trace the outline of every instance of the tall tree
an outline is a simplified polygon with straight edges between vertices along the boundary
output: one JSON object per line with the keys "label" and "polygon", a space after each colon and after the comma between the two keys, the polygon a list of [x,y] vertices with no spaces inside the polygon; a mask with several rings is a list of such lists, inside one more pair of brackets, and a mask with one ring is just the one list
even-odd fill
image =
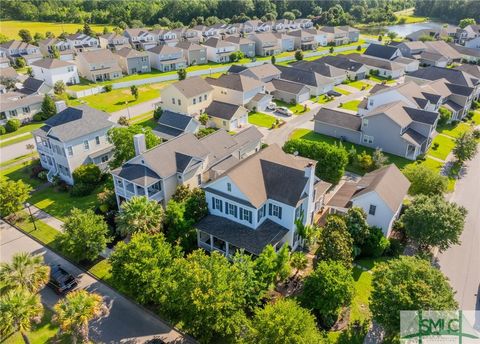
{"label": "tall tree", "polygon": [[108,309],[104,303],[102,296],[95,293],[90,293],[85,290],[77,290],[68,294],[57,303],[54,307],[55,315],[54,319],[60,326],[62,332],[70,334],[73,343],[75,344],[79,338],[81,342],[88,343],[89,341],[89,322],[95,319],[108,314]]}
{"label": "tall tree", "polygon": [[294,300],[288,299],[280,299],[274,303],[269,303],[263,308],[258,308],[253,319],[248,336],[248,342],[260,344],[282,344],[286,343],[309,344],[315,344],[326,343],[316,325],[315,319],[309,311],[299,306]]}
{"label": "tall tree", "polygon": [[23,42],[27,43],[31,43],[33,40],[32,36],[29,30],[25,29],[20,29],[22,30],[19,30],[18,34]]}
{"label": "tall tree", "polygon": [[160,232],[162,228],[164,216],[164,212],[162,206],[157,202],[153,200],[149,200],[146,196],[134,196],[129,200],[121,204],[119,213],[116,218],[117,228],[121,235],[128,236],[138,232],[152,234]]}
{"label": "tall tree", "polygon": [[17,289],[15,290],[10,290],[4,293],[0,294],[0,334],[2,338],[6,338],[11,334],[17,331],[21,333],[23,339],[26,344],[30,343],[27,334],[31,329],[32,322],[40,319],[43,314],[43,308],[39,294],[34,294],[25,289]]}
{"label": "tall tree", "polygon": [[409,195],[417,195],[421,194],[428,195],[440,195],[444,193],[447,189],[448,185],[448,178],[445,176],[443,176],[438,172],[424,165],[411,164],[402,170],[411,183],[409,190]]}
{"label": "tall tree", "polygon": [[30,196],[30,192],[32,189],[29,184],[25,184],[22,180],[14,181],[0,176],[0,217],[6,217],[13,214],[23,208],[25,203]]}
{"label": "tall tree", "polygon": [[464,18],[459,21],[459,25],[458,26],[463,29],[464,28],[469,25],[476,25],[476,20],[473,18]]}
{"label": "tall tree", "polygon": [[18,253],[13,256],[11,263],[0,263],[0,280],[4,288],[11,289],[16,289],[21,288],[33,293],[36,293],[46,285],[49,279],[50,268],[43,263],[43,257],[39,255],[35,256],[28,253]]}
{"label": "tall tree", "polygon": [[351,271],[339,262],[331,261],[320,261],[312,274],[305,279],[304,291],[301,298],[303,305],[317,313],[324,326],[330,327],[335,323],[342,308],[350,304],[353,296],[354,286],[354,282]]}
{"label": "tall tree", "polygon": [[453,153],[458,160],[458,161],[462,163],[469,160],[473,159],[477,152],[477,143],[472,131],[462,133],[458,138],[455,139],[455,146],[453,150]]}
{"label": "tall tree", "polygon": [[373,289],[370,299],[370,308],[372,312],[374,320],[382,325],[389,335],[393,336],[398,334],[400,326],[400,311],[405,310],[454,310],[458,308],[458,305],[454,298],[454,293],[446,278],[442,275],[441,271],[431,266],[428,261],[412,257],[403,256],[397,259],[394,259],[378,265],[374,268],[372,284]]}
{"label": "tall tree", "polygon": [[357,207],[353,207],[347,210],[345,217],[345,223],[347,227],[348,231],[352,237],[354,245],[360,247],[365,241],[369,234],[369,226],[366,220],[367,216],[365,212],[362,208]]}
{"label": "tall tree", "polygon": [[440,195],[430,196],[420,195],[415,198],[401,217],[401,221],[404,223],[407,236],[422,248],[437,247],[442,251],[455,244],[460,243],[459,239],[464,227],[467,210],[463,207],[447,201]]}
{"label": "tall tree", "polygon": [[138,100],[139,94],[139,90],[137,86],[136,85],[132,85],[130,88],[131,93],[135,100]]}
{"label": "tall tree", "polygon": [[90,261],[97,259],[101,252],[103,252],[111,240],[108,227],[102,215],[95,214],[91,209],[83,210],[73,208],[69,216],[63,226],[64,231],[60,234],[59,243],[62,250],[70,256],[77,262],[85,260]]}
{"label": "tall tree", "polygon": [[42,113],[44,118],[47,119],[56,114],[57,113],[57,109],[56,108],[55,103],[52,97],[48,95],[45,95],[41,106],[41,111]]}
{"label": "tall tree", "polygon": [[341,217],[334,215],[328,217],[324,227],[323,228],[317,252],[318,259],[323,260],[331,260],[340,262],[349,268],[352,266],[353,260],[353,240],[347,229],[345,222]]}
{"label": "tall tree", "polygon": [[184,80],[186,79],[187,73],[185,69],[184,68],[180,68],[182,69],[177,70],[178,79],[180,80]]}

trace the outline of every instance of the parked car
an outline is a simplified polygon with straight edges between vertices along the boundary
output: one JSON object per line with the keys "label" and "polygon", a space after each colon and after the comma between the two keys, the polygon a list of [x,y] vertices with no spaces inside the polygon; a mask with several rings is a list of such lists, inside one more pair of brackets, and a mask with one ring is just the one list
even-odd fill
{"label": "parked car", "polygon": [[327,95],[337,97],[342,96],[342,94],[333,90],[330,91],[329,92],[328,90]]}
{"label": "parked car", "polygon": [[288,108],[284,107],[277,107],[276,109],[276,113],[277,111],[278,113],[289,117],[293,115],[293,114]]}
{"label": "parked car", "polygon": [[271,102],[267,105],[267,109],[274,111],[275,111],[277,107],[276,103],[272,102]]}
{"label": "parked car", "polygon": [[76,278],[65,270],[59,265],[55,266],[51,266],[50,273],[50,279],[48,285],[58,294],[63,294],[75,288],[79,284]]}

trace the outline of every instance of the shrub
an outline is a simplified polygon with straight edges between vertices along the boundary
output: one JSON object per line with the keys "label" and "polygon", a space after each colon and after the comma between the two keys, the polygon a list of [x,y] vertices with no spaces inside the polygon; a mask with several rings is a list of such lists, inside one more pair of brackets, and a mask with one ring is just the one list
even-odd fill
{"label": "shrub", "polygon": [[357,156],[358,163],[361,168],[365,171],[370,171],[373,169],[374,163],[371,155],[370,155],[364,151],[362,153]]}
{"label": "shrub", "polygon": [[439,146],[439,144],[440,143],[436,142],[432,145],[432,149],[435,150],[437,150]]}
{"label": "shrub", "polygon": [[163,113],[163,109],[161,107],[157,107],[157,109],[156,107],[153,113],[153,116],[155,120],[159,120],[161,117]]}
{"label": "shrub", "polygon": [[129,124],[129,122],[126,116],[120,116],[117,122],[119,125],[124,126],[128,126]]}
{"label": "shrub", "polygon": [[40,112],[36,114],[33,117],[33,121],[36,122],[40,122],[44,119],[43,115],[44,117],[43,113]]}
{"label": "shrub", "polygon": [[401,254],[402,254],[404,249],[404,245],[402,244],[401,240],[394,238],[389,238],[389,243],[390,241],[389,247],[385,250],[384,254],[391,257],[397,257]]}
{"label": "shrub", "polygon": [[75,185],[76,183],[85,184],[95,186],[99,184],[101,180],[102,175],[99,167],[92,163],[88,164],[82,165],[75,169],[72,174]]}
{"label": "shrub", "polygon": [[475,129],[475,131],[474,129],[472,133],[474,137],[474,138],[478,140],[479,138],[480,140],[480,131],[479,129]]}
{"label": "shrub", "polygon": [[466,116],[467,119],[470,120],[472,119],[474,115],[474,111],[470,110],[470,112],[469,110]]}
{"label": "shrub", "polygon": [[32,166],[30,170],[30,176],[33,178],[40,178],[39,175],[42,171],[45,171],[43,167],[39,164],[36,164]]}
{"label": "shrub", "polygon": [[0,125],[0,135],[4,135],[6,132],[6,128],[4,126]]}
{"label": "shrub", "polygon": [[439,108],[440,117],[437,124],[441,126],[447,124],[450,120],[452,116],[452,112],[447,109],[442,107]]}
{"label": "shrub", "polygon": [[95,186],[93,185],[82,183],[75,183],[70,192],[72,196],[77,196],[79,197],[89,195],[95,188]]}
{"label": "shrub", "polygon": [[17,131],[19,129],[21,125],[21,121],[17,119],[9,119],[6,123],[5,127],[6,131],[10,133],[13,132]]}
{"label": "shrub", "polygon": [[389,240],[384,236],[381,228],[375,226],[370,228],[370,235],[366,238],[364,243],[361,249],[361,256],[368,257],[377,258],[383,255],[383,254],[390,244]]}
{"label": "shrub", "polygon": [[112,91],[113,87],[111,84],[106,85],[104,87],[104,91],[107,93]]}

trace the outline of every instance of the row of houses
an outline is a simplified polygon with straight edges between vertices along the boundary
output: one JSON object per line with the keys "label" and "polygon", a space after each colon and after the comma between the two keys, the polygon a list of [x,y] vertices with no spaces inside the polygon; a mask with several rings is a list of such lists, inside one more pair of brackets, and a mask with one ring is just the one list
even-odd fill
{"label": "row of houses", "polygon": [[321,108],[314,118],[315,122],[314,128],[316,132],[375,149],[380,148],[385,152],[391,153],[409,159],[414,160],[429,149],[433,138],[437,135],[436,128],[438,121],[440,108],[445,108],[452,114],[451,121],[459,121],[466,116],[472,105],[472,101],[480,97],[480,67],[471,64],[467,69],[475,75],[467,73],[463,68],[455,69],[430,66],[409,74],[405,78],[405,83],[392,87],[378,85],[373,88],[370,95],[361,102],[357,114],[353,114],[329,108]]}
{"label": "row of houses", "polygon": [[427,36],[437,40],[450,38],[453,42],[468,48],[480,49],[480,25],[476,24],[474,25],[469,25],[464,28],[462,28],[452,25],[446,25],[438,28],[422,29],[414,32],[406,36],[407,39],[411,41],[419,41],[423,36]]}

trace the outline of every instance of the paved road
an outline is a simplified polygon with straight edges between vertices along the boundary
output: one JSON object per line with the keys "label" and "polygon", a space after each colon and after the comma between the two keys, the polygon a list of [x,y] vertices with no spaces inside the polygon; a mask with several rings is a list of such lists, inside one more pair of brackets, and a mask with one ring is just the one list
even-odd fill
{"label": "paved road", "polygon": [[155,104],[161,101],[160,97],[135,105],[129,107],[115,112],[111,113],[109,119],[116,123],[121,116],[124,116],[128,118],[132,118],[134,117],[154,110]]}
{"label": "paved road", "polygon": [[[91,323],[91,335],[94,342],[113,343],[142,343],[149,339],[158,338],[170,343],[194,343],[194,341],[174,330],[168,325],[120,295],[108,287],[83,272],[59,256],[1,220],[0,221],[0,262],[9,261],[15,252],[28,252],[43,255],[47,264],[60,264],[67,270],[80,278],[80,287],[87,290],[96,292],[102,295],[110,309],[110,316]],[[41,293],[42,301],[49,307],[53,306],[58,300],[58,296],[49,288],[44,288]]]}
{"label": "paved road", "polygon": [[34,144],[34,140],[35,139],[31,138],[24,141],[3,147],[0,148],[0,163],[10,160],[23,155],[29,154],[32,152],[26,148],[27,143],[28,144]]}
{"label": "paved road", "polygon": [[464,230],[461,236],[461,244],[452,247],[438,256],[440,268],[450,280],[452,287],[457,291],[456,298],[459,303],[461,308],[465,310],[480,310],[480,152],[468,165],[465,176],[457,182],[456,189],[451,200],[467,208],[468,214]]}

